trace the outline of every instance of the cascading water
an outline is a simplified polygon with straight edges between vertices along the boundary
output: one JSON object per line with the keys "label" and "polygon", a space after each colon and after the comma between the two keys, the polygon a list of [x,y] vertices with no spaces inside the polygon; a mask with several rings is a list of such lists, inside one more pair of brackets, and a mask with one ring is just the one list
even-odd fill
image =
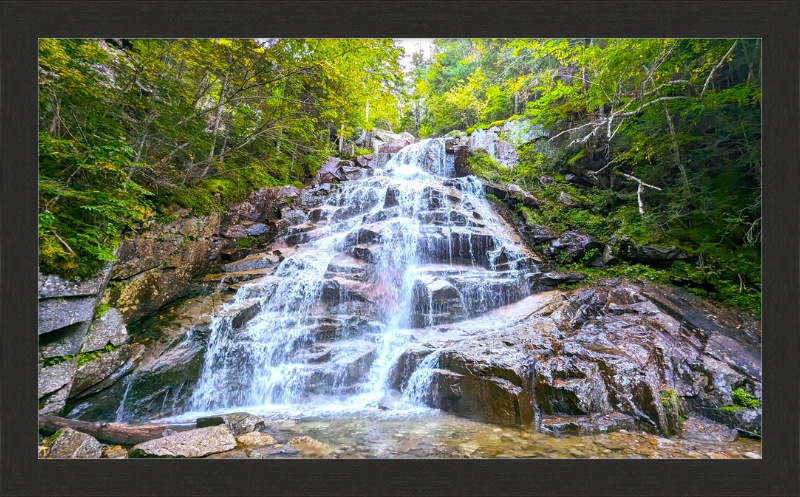
{"label": "cascading water", "polygon": [[[201,377],[186,408],[192,411],[214,411],[246,408],[251,412],[317,412],[372,409],[388,391],[392,368],[411,343],[424,340],[425,334],[442,324],[459,322],[530,295],[529,277],[535,269],[506,224],[495,215],[476,177],[452,178],[452,156],[446,153],[443,139],[431,139],[406,147],[370,177],[341,182],[327,196],[308,198],[290,221],[297,224],[287,230],[286,240],[300,241],[299,245],[275,243],[287,255],[272,275],[240,288],[235,298],[213,322]],[[426,372],[436,367],[438,353],[428,355],[405,385],[404,402],[410,409],[424,401]],[[243,326],[236,327],[232,315],[244,306],[257,306],[257,315]]]}

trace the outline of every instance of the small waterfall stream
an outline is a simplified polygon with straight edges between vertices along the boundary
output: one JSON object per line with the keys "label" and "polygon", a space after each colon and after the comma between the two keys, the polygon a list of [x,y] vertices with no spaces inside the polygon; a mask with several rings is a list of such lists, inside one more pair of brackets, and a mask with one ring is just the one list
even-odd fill
{"label": "small waterfall stream", "polygon": [[[329,195],[305,198],[292,219],[287,236],[304,242],[295,246],[279,241],[273,246],[287,255],[272,275],[241,287],[222,313],[213,319],[203,370],[186,410],[200,412],[246,409],[251,412],[318,413],[376,409],[380,401],[390,391],[389,378],[398,358],[411,344],[425,341],[426,333],[435,333],[437,326],[471,319],[495,308],[520,300],[530,294],[529,277],[537,270],[509,227],[493,212],[492,205],[484,198],[482,184],[473,177],[452,178],[452,156],[446,153],[443,139],[427,139],[405,148],[372,175],[334,185]],[[399,409],[422,410],[426,387],[439,354],[429,354],[405,385]],[[258,311],[244,326],[235,327],[233,315],[247,305]]]}

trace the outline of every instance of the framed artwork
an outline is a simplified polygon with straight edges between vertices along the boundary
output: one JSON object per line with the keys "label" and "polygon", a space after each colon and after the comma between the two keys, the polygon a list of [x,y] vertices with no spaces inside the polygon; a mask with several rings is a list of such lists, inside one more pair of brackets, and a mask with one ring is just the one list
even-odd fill
{"label": "framed artwork", "polygon": [[92,495],[517,495],[794,495],[798,493],[798,239],[796,146],[800,124],[800,2],[508,2],[502,1],[0,2],[0,444],[0,493]]}

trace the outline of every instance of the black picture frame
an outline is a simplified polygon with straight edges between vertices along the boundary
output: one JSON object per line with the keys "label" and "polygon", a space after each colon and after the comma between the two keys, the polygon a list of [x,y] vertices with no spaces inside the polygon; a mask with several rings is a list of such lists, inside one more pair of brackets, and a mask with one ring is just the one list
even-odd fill
{"label": "black picture frame", "polygon": [[[800,339],[800,204],[800,1],[469,1],[120,1],[0,1],[0,495],[217,495],[704,495],[800,495]],[[36,455],[37,239],[37,39],[52,37],[174,38],[179,37],[579,37],[762,38],[763,42],[763,460],[220,460],[201,462],[193,460],[39,460]]]}

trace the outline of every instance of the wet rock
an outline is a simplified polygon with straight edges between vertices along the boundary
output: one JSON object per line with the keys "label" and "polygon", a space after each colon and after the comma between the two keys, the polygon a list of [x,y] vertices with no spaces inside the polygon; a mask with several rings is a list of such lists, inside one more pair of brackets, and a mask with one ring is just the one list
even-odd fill
{"label": "wet rock", "polygon": [[278,264],[279,260],[278,256],[267,253],[258,253],[237,261],[225,264],[222,266],[222,270],[226,272],[239,272],[250,271],[258,269],[263,269],[272,267]]}
{"label": "wet rock", "polygon": [[198,428],[213,426],[226,425],[235,436],[247,434],[265,429],[266,425],[263,418],[244,412],[238,412],[228,414],[204,417],[198,418],[196,422]]}
{"label": "wet rock", "polygon": [[275,439],[270,435],[256,431],[253,431],[236,437],[237,442],[241,445],[246,446],[262,446],[271,445],[275,443]]}
{"label": "wet rock", "polygon": [[702,442],[731,442],[735,440],[738,434],[737,430],[733,429],[703,417],[692,415],[687,418],[681,425],[681,438]]}
{"label": "wet rock", "polygon": [[90,352],[102,349],[109,344],[116,346],[120,346],[127,342],[128,335],[122,314],[116,308],[110,308],[101,316],[95,320],[89,328],[88,333],[85,339],[82,350],[84,352]]}
{"label": "wet rock", "polygon": [[635,430],[636,424],[632,417],[617,412],[613,412],[608,414],[601,414],[597,413],[586,416],[561,416],[555,417],[551,416],[543,417],[540,424],[540,430],[545,433],[557,436],[564,434],[589,435],[601,433],[615,432],[621,430]]}
{"label": "wet rock", "polygon": [[356,157],[355,162],[359,166],[363,168],[376,169],[383,169],[390,159],[390,154],[386,153],[375,153]]}
{"label": "wet rock", "polygon": [[88,297],[70,298],[58,298],[39,301],[39,334],[48,333],[78,323],[87,323],[86,328],[92,317],[95,304],[97,299],[93,296]]}
{"label": "wet rock", "polygon": [[63,428],[54,434],[52,444],[47,453],[47,458],[67,458],[71,459],[100,458],[102,455],[102,450],[103,446],[94,438],[89,435],[76,431],[70,428]]}
{"label": "wet rock", "polygon": [[404,139],[396,138],[390,138],[387,142],[380,145],[378,149],[378,153],[385,154],[393,154],[398,152],[413,143]]}
{"label": "wet rock", "polygon": [[228,426],[220,425],[176,433],[165,437],[148,441],[134,446],[130,453],[130,457],[164,457],[168,458],[201,457],[234,449],[236,445],[236,441]]}
{"label": "wet rock", "polygon": [[124,316],[126,323],[131,323],[148,315],[183,296],[190,290],[193,277],[198,275],[207,268],[210,250],[210,241],[205,238],[195,240],[187,240],[165,263],[166,267],[151,269],[123,281],[115,286],[111,294],[110,304],[116,307]]}

